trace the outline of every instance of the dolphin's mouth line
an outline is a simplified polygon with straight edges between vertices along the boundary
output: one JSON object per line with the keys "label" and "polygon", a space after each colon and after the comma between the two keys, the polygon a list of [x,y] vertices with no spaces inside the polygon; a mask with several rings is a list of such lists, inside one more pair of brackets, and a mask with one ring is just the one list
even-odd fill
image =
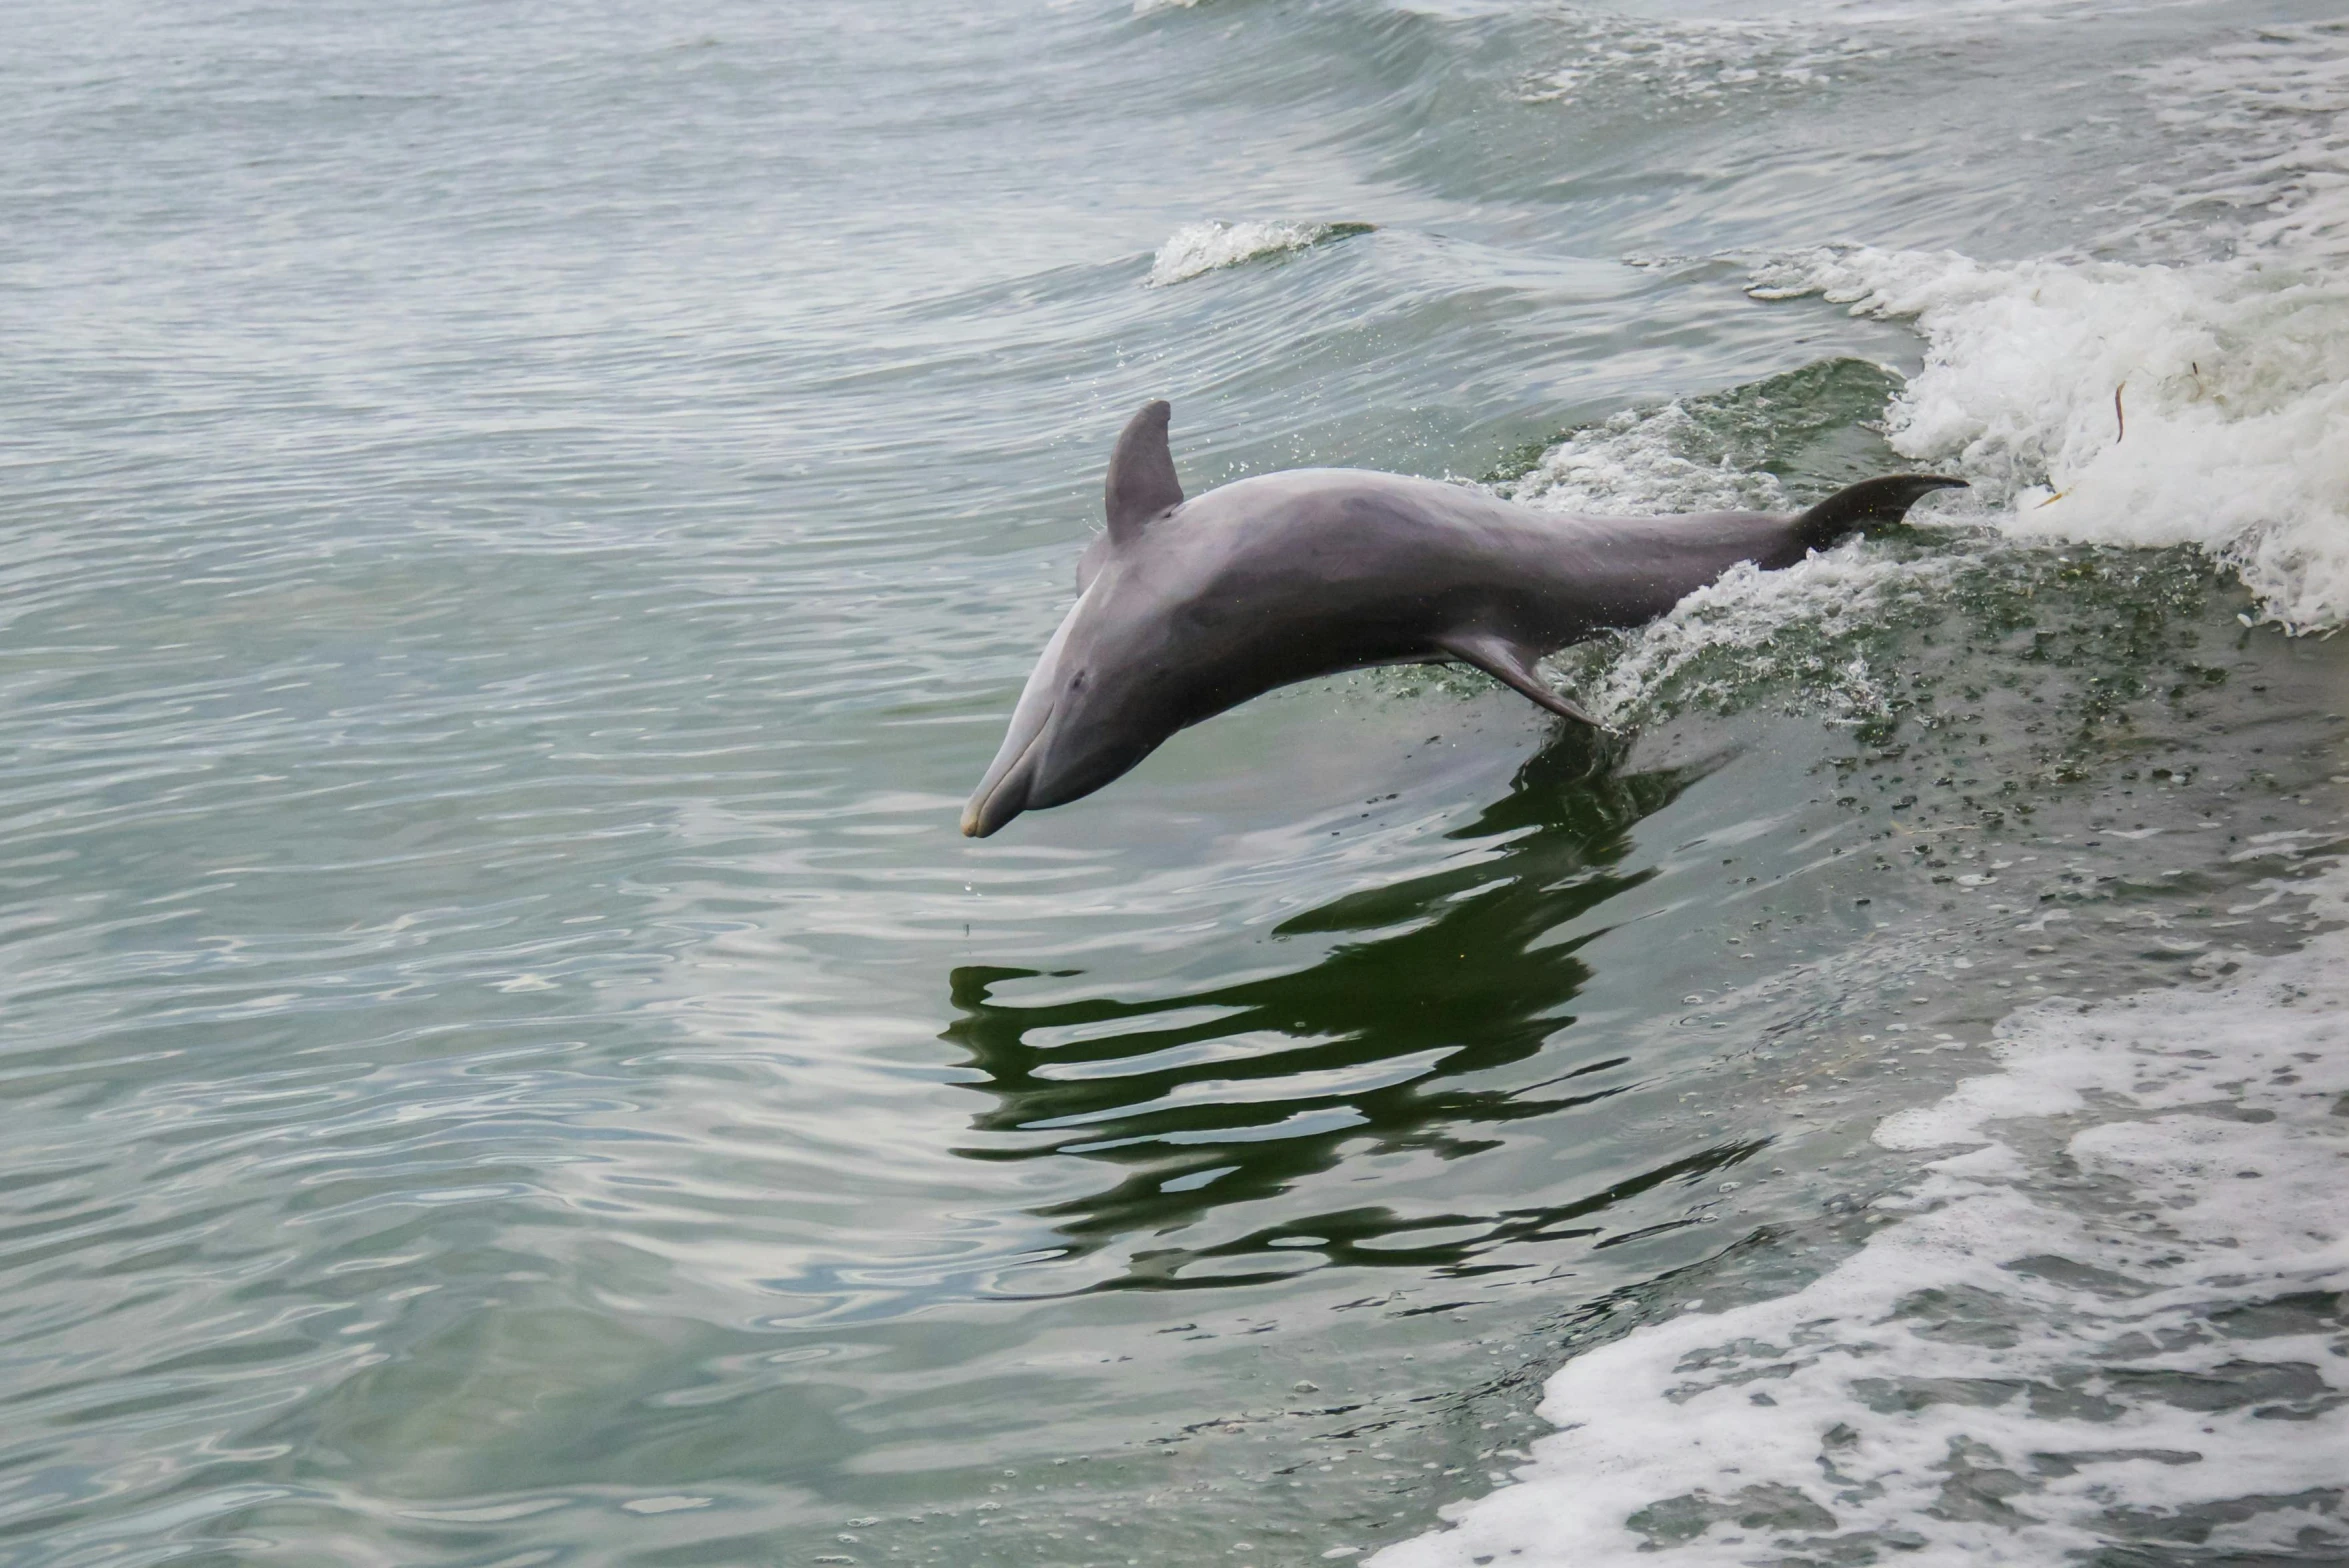
{"label": "dolphin's mouth line", "polygon": [[985,837],[1002,823],[987,824],[988,808],[1013,780],[1027,778],[1026,766],[1051,729],[1054,713],[1048,710],[1034,734],[991,782],[984,782],[981,788],[966,805],[961,821],[961,831],[967,837]]}

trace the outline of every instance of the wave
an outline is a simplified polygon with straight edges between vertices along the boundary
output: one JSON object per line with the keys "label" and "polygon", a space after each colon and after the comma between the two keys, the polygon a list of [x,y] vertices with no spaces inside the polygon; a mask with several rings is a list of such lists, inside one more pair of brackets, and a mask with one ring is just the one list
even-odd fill
{"label": "wave", "polygon": [[1252,260],[1305,249],[1324,242],[1370,232],[1374,226],[1360,223],[1303,223],[1263,220],[1234,222],[1208,221],[1184,225],[1176,230],[1158,250],[1145,282],[1148,286],[1163,287]]}
{"label": "wave", "polygon": [[[2342,1360],[2349,1245],[2338,1189],[2349,1129],[2349,933],[2336,926],[2285,957],[2207,954],[2202,973],[2236,972],[2210,989],[2161,989],[2096,1007],[2054,999],[2007,1019],[1995,1047],[2003,1068],[1879,1125],[1875,1141],[1892,1149],[1947,1150],[1905,1196],[1876,1206],[1880,1227],[1859,1250],[1800,1292],[1716,1314],[1691,1311],[1581,1356],[1550,1380],[1541,1413],[1562,1430],[1538,1443],[1519,1483],[1458,1510],[1451,1528],[1378,1554],[1380,1568],[1607,1563],[1668,1550],[1676,1563],[1848,1562],[1892,1554],[1921,1565],[2041,1561],[2128,1551],[2130,1560],[2336,1561],[2349,1546],[2349,1364]],[[2349,876],[2337,868],[2270,889],[2307,898],[2311,924],[2349,917]],[[2291,842],[2247,851],[2291,855]]]}

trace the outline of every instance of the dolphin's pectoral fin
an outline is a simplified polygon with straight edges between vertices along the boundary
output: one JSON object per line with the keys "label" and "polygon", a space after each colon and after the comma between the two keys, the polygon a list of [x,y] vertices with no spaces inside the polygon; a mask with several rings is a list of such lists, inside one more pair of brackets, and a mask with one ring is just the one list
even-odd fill
{"label": "dolphin's pectoral fin", "polygon": [[1557,692],[1542,681],[1534,668],[1538,653],[1498,635],[1481,632],[1457,633],[1438,640],[1437,646],[1454,657],[1493,676],[1551,712],[1598,729],[1605,727],[1572,699]]}
{"label": "dolphin's pectoral fin", "polygon": [[1182,504],[1185,498],[1175,471],[1168,436],[1171,408],[1163,399],[1145,404],[1126,425],[1115,445],[1105,480],[1104,495],[1109,538],[1114,546],[1129,542],[1152,519]]}

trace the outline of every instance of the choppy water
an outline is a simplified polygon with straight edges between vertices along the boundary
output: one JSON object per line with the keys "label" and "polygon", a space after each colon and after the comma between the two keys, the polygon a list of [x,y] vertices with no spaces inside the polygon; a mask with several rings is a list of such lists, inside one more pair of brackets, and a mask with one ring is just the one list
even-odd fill
{"label": "choppy water", "polygon": [[[0,45],[0,1555],[12,1563],[1213,1563],[1559,1561],[2320,1563],[2349,1553],[2339,866],[2348,780],[2349,370],[2349,31],[2324,4],[1725,7],[1203,0],[1202,4],[213,6],[29,3]],[[1474,677],[1390,671],[1287,692],[1187,733],[1107,793],[970,844],[955,817],[1067,592],[1113,431],[1150,395],[1170,396],[1188,486],[1307,461],[1450,475],[1568,510],[1792,502],[1888,466],[1951,465],[1977,488],[1934,526],[1709,590],[1650,632],[1567,654],[1557,673],[1626,735],[1597,747]]]}

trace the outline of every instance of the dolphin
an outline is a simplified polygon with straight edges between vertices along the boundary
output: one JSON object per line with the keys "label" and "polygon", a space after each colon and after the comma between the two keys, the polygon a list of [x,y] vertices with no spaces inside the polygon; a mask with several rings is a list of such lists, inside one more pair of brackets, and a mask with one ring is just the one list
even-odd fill
{"label": "dolphin", "polygon": [[1644,625],[1742,561],[1777,570],[1855,534],[1897,524],[1920,497],[1964,480],[1905,473],[1855,483],[1800,513],[1723,512],[1624,519],[1543,514],[1466,486],[1366,470],[1302,468],[1243,479],[1186,500],[1169,449],[1170,404],[1144,404],[1119,435],[1104,483],[1107,529],[1080,558],[1077,600],[1045,647],[1016,705],[1004,741],[961,816],[965,835],[985,838],[1022,813],[1078,800],[1127,773],[1174,733],[1287,683],[1390,663],[1461,662],[1486,672],[1551,712],[1589,726],[1598,722],[1535,673],[1540,657],[1606,630]]}

